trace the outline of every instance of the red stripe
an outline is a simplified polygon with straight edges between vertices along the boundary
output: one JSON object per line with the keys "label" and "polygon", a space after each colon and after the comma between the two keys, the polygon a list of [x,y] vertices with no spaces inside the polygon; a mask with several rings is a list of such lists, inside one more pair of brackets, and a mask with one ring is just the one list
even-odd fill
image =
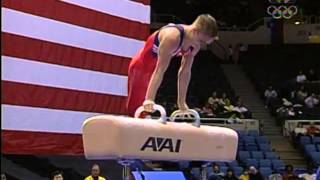
{"label": "red stripe", "polygon": [[101,94],[97,93],[87,92],[57,88],[36,85],[26,84],[8,81],[1,81],[2,89],[2,104],[18,105],[36,107],[56,109],[70,110],[77,111],[94,112],[101,113],[124,114],[126,113],[125,103],[126,101],[126,97],[109,95]]}
{"label": "red stripe", "polygon": [[101,31],[128,37],[141,40],[145,40],[149,33],[149,24],[145,24],[135,21],[130,20],[99,12],[86,8],[56,0],[46,0],[45,3],[41,0],[3,0],[2,3],[2,7],[4,7],[48,18],[68,23]]}
{"label": "red stripe", "polygon": [[83,149],[82,136],[78,134],[49,133],[40,132],[20,131],[2,130],[2,152],[8,154],[26,154],[49,155],[59,155],[57,154],[64,155],[83,155]]}
{"label": "red stripe", "polygon": [[129,58],[111,55],[94,51],[87,50],[55,43],[40,40],[2,32],[1,37],[3,44],[2,54],[8,56],[16,57],[20,58],[49,63],[67,66],[84,69],[117,74],[124,75],[128,75],[128,67],[130,62]]}
{"label": "red stripe", "polygon": [[146,5],[150,5],[150,0],[130,0],[133,1],[138,2]]}

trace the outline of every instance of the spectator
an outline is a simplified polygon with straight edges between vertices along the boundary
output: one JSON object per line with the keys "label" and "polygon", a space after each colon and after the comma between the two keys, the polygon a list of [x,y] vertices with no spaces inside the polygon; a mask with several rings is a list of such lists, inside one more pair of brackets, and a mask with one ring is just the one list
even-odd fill
{"label": "spectator", "polygon": [[278,95],[276,91],[274,90],[272,86],[269,86],[268,89],[265,90],[264,95],[266,103],[266,107],[269,107],[272,101],[276,99]]}
{"label": "spectator", "polygon": [[299,83],[303,83],[307,80],[306,76],[301,69],[296,77],[296,82]]}
{"label": "spectator", "polygon": [[315,94],[313,92],[311,95],[304,100],[306,107],[310,108],[314,108],[315,106],[319,104],[319,100],[317,99]]}
{"label": "spectator", "polygon": [[233,111],[240,113],[241,117],[240,115],[240,118],[251,118],[251,114],[249,110],[244,106],[243,101],[241,101],[241,100],[237,102],[237,104],[233,109]]}
{"label": "spectator", "polygon": [[307,134],[307,129],[303,127],[303,124],[299,122],[297,126],[294,130],[295,137],[297,137],[302,136]]}
{"label": "spectator", "polygon": [[304,86],[301,86],[296,95],[297,96],[297,100],[299,104],[300,102],[302,104],[307,96],[308,96],[308,93],[306,91]]}
{"label": "spectator", "polygon": [[317,75],[316,74],[313,69],[310,69],[307,75],[307,80],[311,82],[318,81],[319,79]]}
{"label": "spectator", "polygon": [[311,167],[309,167],[306,173],[302,174],[301,173],[298,177],[304,180],[315,180],[316,178],[316,173],[314,173]]}
{"label": "spectator", "polygon": [[313,122],[312,121],[310,125],[307,129],[307,135],[311,136],[311,137],[315,136],[319,136],[320,134],[320,129],[319,128],[315,126]]}
{"label": "spectator", "polygon": [[269,177],[269,180],[282,180],[282,175],[276,170],[275,169]]}
{"label": "spectator", "polygon": [[63,180],[63,175],[62,171],[57,170],[57,171],[52,172],[51,175],[51,179],[54,180]]}
{"label": "spectator", "polygon": [[247,169],[244,169],[242,173],[239,178],[239,180],[249,180],[249,173]]}
{"label": "spectator", "polygon": [[298,178],[295,174],[293,170],[293,166],[291,165],[287,165],[285,168],[285,172],[283,174],[283,180],[289,180],[298,179]]}
{"label": "spectator", "polygon": [[1,173],[1,180],[6,180],[6,175],[3,173]]}
{"label": "spectator", "polygon": [[235,175],[233,170],[229,168],[227,171],[226,175],[224,176],[224,180],[238,180],[238,179]]}
{"label": "spectator", "polygon": [[84,180],[106,180],[105,178],[100,176],[100,168],[98,164],[93,164],[93,165],[91,169],[91,175],[87,176]]}
{"label": "spectator", "polygon": [[208,98],[208,103],[212,106],[214,105],[212,104],[219,103],[219,98],[217,97],[217,93],[215,90],[212,94],[212,96]]}
{"label": "spectator", "polygon": [[215,117],[215,114],[214,114],[212,109],[209,103],[205,103],[207,104],[202,108],[201,113],[206,117]]}
{"label": "spectator", "polygon": [[262,180],[264,179],[260,172],[253,166],[250,166],[249,171],[249,179],[252,180]]}
{"label": "spectator", "polygon": [[223,93],[221,98],[219,102],[220,105],[223,106],[230,106],[231,104],[231,102],[229,98],[228,98],[226,93]]}
{"label": "spectator", "polygon": [[222,180],[224,176],[224,173],[220,171],[220,169],[219,165],[215,164],[213,164],[212,169],[213,167],[213,171],[209,176],[209,180]]}

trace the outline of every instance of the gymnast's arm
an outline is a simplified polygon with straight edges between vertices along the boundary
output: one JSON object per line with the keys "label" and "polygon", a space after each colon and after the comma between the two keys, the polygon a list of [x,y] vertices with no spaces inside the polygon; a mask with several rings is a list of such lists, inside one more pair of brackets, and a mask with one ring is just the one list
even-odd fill
{"label": "gymnast's arm", "polygon": [[146,111],[151,111],[153,110],[151,106],[149,105],[153,105],[153,101],[155,100],[156,94],[161,83],[163,79],[163,76],[169,65],[172,57],[172,55],[175,50],[179,45],[179,31],[175,30],[171,30],[173,31],[168,31],[163,34],[160,33],[160,37],[161,39],[158,52],[158,59],[156,67],[151,77],[146,94],[146,99],[144,103],[144,107]]}
{"label": "gymnast's arm", "polygon": [[182,110],[187,110],[188,108],[187,104],[186,103],[186,98],[188,86],[191,78],[191,70],[194,58],[195,54],[196,55],[200,48],[199,47],[195,47],[192,51],[192,52],[187,54],[182,57],[181,65],[178,74],[178,95],[177,104],[179,109]]}

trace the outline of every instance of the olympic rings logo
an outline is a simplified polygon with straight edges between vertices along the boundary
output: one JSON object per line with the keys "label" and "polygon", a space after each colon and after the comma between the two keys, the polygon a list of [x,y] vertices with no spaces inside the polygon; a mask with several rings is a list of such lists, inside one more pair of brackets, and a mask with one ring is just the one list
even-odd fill
{"label": "olympic rings logo", "polygon": [[292,6],[294,5],[288,6],[283,6],[285,5],[278,6],[278,7],[274,5],[270,5],[267,9],[267,13],[273,17],[273,18],[278,19],[284,18],[285,19],[289,19],[291,18],[298,13],[298,9],[297,6]]}

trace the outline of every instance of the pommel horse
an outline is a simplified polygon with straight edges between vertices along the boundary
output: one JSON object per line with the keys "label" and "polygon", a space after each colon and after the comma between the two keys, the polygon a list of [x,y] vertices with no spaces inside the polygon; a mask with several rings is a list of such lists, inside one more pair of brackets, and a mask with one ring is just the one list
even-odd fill
{"label": "pommel horse", "polygon": [[[136,159],[144,160],[179,161],[203,161],[208,162],[202,166],[205,168],[211,161],[230,161],[235,160],[236,156],[238,141],[238,137],[236,132],[230,128],[201,125],[199,114],[195,110],[181,111],[177,110],[171,114],[170,118],[167,117],[165,109],[162,106],[155,104],[154,109],[159,111],[161,115],[159,119],[139,119],[138,117],[145,110],[142,106],[137,109],[135,113],[135,118],[111,115],[101,115],[92,117],[85,120],[82,127],[84,153],[87,159],[115,159],[126,168]],[[195,119],[193,124],[173,122],[177,118],[182,116],[191,116]],[[124,173],[124,178],[129,174]],[[202,179],[207,178],[202,176]]]}

